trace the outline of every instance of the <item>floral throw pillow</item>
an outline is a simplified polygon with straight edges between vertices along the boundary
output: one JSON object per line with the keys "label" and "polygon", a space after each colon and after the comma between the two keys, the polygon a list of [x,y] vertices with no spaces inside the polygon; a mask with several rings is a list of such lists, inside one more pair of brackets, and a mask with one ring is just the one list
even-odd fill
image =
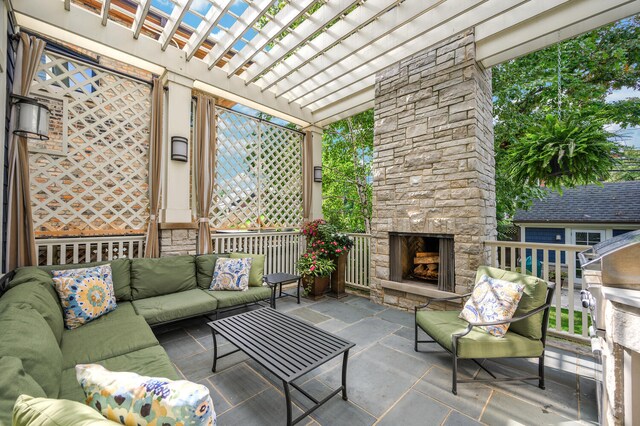
{"label": "floral throw pillow", "polygon": [[207,387],[184,380],[173,381],[169,379],[143,376],[130,372],[112,372],[97,364],[76,364],[76,377],[86,396],[86,404],[95,409],[108,419],[125,425],[184,426],[216,426],[216,416],[211,398]]}
{"label": "floral throw pillow", "polygon": [[60,299],[64,314],[65,326],[69,329],[74,329],[115,309],[117,305],[113,287],[111,266],[108,264],[95,267],[52,271],[54,285]]}
{"label": "floral throw pillow", "polygon": [[248,289],[249,274],[251,269],[252,258],[240,258],[236,259],[224,258],[218,258],[215,265],[213,277],[209,290],[221,290],[244,291]]}
{"label": "floral throw pillow", "polygon": [[[516,310],[524,289],[524,285],[492,278],[486,275],[482,275],[481,279],[475,286],[471,296],[466,303],[459,317],[470,322],[492,322],[510,319],[512,318]],[[484,326],[480,327],[492,335],[498,337],[502,337],[507,333],[510,323],[492,326]]]}

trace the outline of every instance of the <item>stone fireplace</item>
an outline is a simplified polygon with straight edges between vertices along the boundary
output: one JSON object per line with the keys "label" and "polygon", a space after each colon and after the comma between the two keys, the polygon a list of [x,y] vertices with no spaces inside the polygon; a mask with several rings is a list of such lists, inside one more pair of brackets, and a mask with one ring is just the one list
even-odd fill
{"label": "stone fireplace", "polygon": [[466,31],[376,74],[375,125],[373,170],[373,197],[371,283],[371,297],[375,302],[409,308],[430,298],[465,292],[473,286],[476,268],[488,260],[483,241],[495,239],[495,199],[491,86],[491,73],[475,61],[475,43],[473,31]]}

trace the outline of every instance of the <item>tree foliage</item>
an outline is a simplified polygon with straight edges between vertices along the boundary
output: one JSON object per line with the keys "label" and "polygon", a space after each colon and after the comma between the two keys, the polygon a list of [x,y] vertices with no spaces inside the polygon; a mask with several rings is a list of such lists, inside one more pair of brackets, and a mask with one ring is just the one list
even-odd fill
{"label": "tree foliage", "polygon": [[345,232],[370,232],[372,197],[371,168],[373,152],[373,110],[369,110],[334,123],[325,129],[323,137],[323,213],[326,220]]}
{"label": "tree foliage", "polygon": [[640,100],[636,98],[606,103],[606,97],[614,90],[627,87],[640,89],[640,20],[637,16],[595,30],[578,37],[497,66],[493,68],[493,93],[495,124],[496,178],[497,212],[499,221],[509,217],[519,208],[527,207],[533,199],[543,194],[536,181],[532,180],[525,184],[511,179],[510,166],[515,159],[509,152],[510,148],[525,138],[527,134],[534,134],[547,115],[551,114],[572,116],[579,115],[587,120],[599,123],[617,124],[622,128],[640,125]]}

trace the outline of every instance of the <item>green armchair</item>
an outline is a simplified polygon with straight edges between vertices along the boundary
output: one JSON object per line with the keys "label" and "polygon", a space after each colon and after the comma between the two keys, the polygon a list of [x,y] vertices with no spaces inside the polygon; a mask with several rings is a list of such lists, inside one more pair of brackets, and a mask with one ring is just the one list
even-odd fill
{"label": "green armchair", "polygon": [[[472,382],[527,380],[538,380],[539,388],[544,389],[544,358],[549,310],[556,285],[533,276],[529,276],[482,265],[477,272],[476,283],[484,273],[490,277],[523,284],[525,288],[517,309],[513,317],[509,320],[486,323],[471,323],[459,317],[459,311],[435,311],[427,309],[431,302],[465,300],[471,293],[449,297],[432,299],[427,304],[415,307],[415,351],[419,351],[418,344],[425,343],[437,343],[452,355],[452,393],[457,395],[457,384]],[[498,378],[478,361],[493,358],[539,358],[538,376],[516,377],[502,377]],[[471,359],[491,376],[491,379],[457,379],[458,359]],[[502,337],[495,337],[476,327],[487,325],[496,325],[510,323],[509,331]],[[423,330],[432,340],[418,340],[418,328]]]}

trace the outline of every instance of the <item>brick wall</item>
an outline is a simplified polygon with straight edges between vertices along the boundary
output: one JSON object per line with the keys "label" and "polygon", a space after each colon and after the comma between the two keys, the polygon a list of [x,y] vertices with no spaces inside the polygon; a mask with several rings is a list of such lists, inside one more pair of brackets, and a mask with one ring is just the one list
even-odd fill
{"label": "brick wall", "polygon": [[486,261],[488,254],[483,245],[484,240],[495,239],[495,199],[491,83],[491,73],[475,61],[474,31],[467,31],[378,73],[376,77],[375,124],[373,171],[372,270],[371,296],[374,301],[405,307],[410,307],[425,300],[423,296],[386,288],[389,277],[389,231],[454,235],[456,292],[466,292],[473,284],[477,267]]}

